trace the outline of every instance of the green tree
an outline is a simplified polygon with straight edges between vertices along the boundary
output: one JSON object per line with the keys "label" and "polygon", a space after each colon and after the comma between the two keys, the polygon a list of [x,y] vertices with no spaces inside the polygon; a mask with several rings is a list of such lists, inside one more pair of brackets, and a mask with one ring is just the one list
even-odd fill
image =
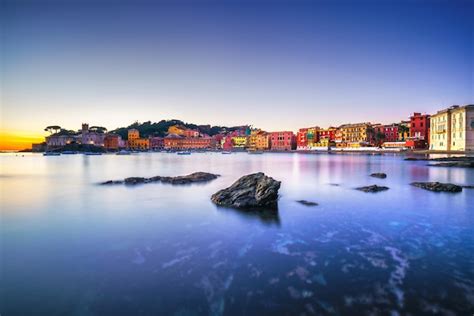
{"label": "green tree", "polygon": [[54,126],[47,126],[44,130],[50,133],[51,135],[54,134],[59,133],[57,132],[61,131],[61,127],[57,125],[52,125]]}

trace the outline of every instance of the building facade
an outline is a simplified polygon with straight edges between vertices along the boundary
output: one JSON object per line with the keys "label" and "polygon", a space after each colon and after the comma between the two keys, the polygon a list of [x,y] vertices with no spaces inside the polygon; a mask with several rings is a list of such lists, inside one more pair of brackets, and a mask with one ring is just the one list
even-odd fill
{"label": "building facade", "polygon": [[357,123],[355,124],[345,124],[340,126],[340,130],[342,134],[342,142],[351,147],[364,146],[369,145],[371,136],[369,130],[372,128],[370,123]]}
{"label": "building facade", "polygon": [[410,136],[411,138],[415,138],[421,140],[428,140],[430,139],[429,135],[430,127],[430,115],[426,114],[423,114],[415,112],[410,118]]}
{"label": "building facade", "polygon": [[296,149],[296,138],[293,132],[291,131],[283,131],[279,132],[271,132],[270,134],[270,138],[271,150],[287,151]]}
{"label": "building facade", "polygon": [[307,150],[308,148],[308,140],[307,138],[308,128],[300,128],[296,136],[297,150]]}
{"label": "building facade", "polygon": [[127,145],[129,149],[136,150],[148,150],[150,147],[150,142],[148,138],[140,138],[139,131],[136,129],[129,129],[128,132],[128,140]]}
{"label": "building facade", "polygon": [[118,150],[120,147],[121,149],[121,140],[122,140],[120,136],[116,134],[106,134],[104,138],[104,148],[108,150]]}
{"label": "building facade", "polygon": [[461,106],[455,105],[440,111],[430,117],[430,142],[429,149],[436,151],[474,151],[474,104]]}
{"label": "building facade", "polygon": [[160,150],[164,148],[164,138],[162,137],[152,136],[154,137],[149,137],[150,149],[155,150]]}

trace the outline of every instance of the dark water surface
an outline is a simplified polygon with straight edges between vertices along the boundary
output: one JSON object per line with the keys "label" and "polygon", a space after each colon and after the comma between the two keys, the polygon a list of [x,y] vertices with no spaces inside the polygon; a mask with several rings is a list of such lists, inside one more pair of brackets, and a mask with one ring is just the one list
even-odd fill
{"label": "dark water surface", "polygon": [[[429,192],[409,185],[412,181],[437,181],[474,185],[474,169],[426,167],[426,161],[403,161],[403,156],[268,154],[263,155],[200,153],[184,156],[162,153],[144,153],[130,156],[103,155],[95,156],[76,155],[55,157],[2,155],[0,180],[1,206],[0,315],[9,315],[375,315],[472,315],[474,311],[474,190],[465,189],[462,193],[454,194]],[[262,171],[282,182],[278,213],[256,214],[215,207],[209,199],[212,193],[231,184],[243,174]],[[180,186],[157,183],[133,187],[96,185],[101,181],[131,176],[182,175],[197,171],[218,173],[223,176],[207,184]],[[391,190],[374,194],[355,191],[354,187],[370,184],[387,185]],[[303,199],[317,202],[320,206],[308,207],[294,201]],[[367,176],[374,172],[387,172],[387,179],[377,179]]]}

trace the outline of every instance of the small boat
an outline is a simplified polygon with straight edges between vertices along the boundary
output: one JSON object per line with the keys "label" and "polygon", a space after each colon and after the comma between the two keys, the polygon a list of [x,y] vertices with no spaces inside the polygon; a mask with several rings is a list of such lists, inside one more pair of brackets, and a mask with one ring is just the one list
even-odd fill
{"label": "small boat", "polygon": [[58,152],[45,152],[44,151],[43,156],[59,156],[62,154]]}
{"label": "small boat", "polygon": [[250,150],[249,152],[248,150],[248,154],[263,154],[263,151],[254,150]]}
{"label": "small boat", "polygon": [[100,152],[84,152],[85,155],[102,155],[102,153]]}
{"label": "small boat", "polygon": [[77,154],[77,152],[75,151],[63,151],[62,154],[67,155]]}
{"label": "small boat", "polygon": [[115,154],[118,155],[129,155],[131,154],[130,151],[124,150],[120,150],[120,151]]}
{"label": "small boat", "polygon": [[228,151],[222,151],[221,154],[232,154],[232,152]]}
{"label": "small boat", "polygon": [[191,152],[187,151],[181,151],[176,153],[179,155],[191,155]]}

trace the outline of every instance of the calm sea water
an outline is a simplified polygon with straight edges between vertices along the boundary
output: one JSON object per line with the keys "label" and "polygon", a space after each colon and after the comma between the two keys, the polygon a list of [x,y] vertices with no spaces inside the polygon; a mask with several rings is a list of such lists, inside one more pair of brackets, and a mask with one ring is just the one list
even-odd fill
{"label": "calm sea water", "polygon": [[[44,157],[40,155],[2,155],[0,183],[1,202],[0,315],[310,315],[314,314],[357,315],[470,315],[474,313],[474,190],[466,189],[460,194],[433,193],[408,185],[413,181],[437,181],[474,185],[474,169],[426,167],[427,161],[403,161],[403,156],[268,154],[263,155],[200,153],[184,156],[162,153],[144,153],[130,156],[109,155]],[[282,182],[278,212],[258,214],[216,207],[210,201],[211,194],[231,184],[241,175],[261,171]],[[196,171],[219,173],[221,177],[207,184],[180,186],[156,183],[132,187],[120,186],[99,186],[97,182],[134,176],[183,175]],[[370,184],[387,185],[391,190],[374,194],[355,191],[354,187]],[[389,178],[381,180],[369,177],[371,172],[386,172]],[[301,199],[317,202],[320,206],[308,207],[294,202]]]}

